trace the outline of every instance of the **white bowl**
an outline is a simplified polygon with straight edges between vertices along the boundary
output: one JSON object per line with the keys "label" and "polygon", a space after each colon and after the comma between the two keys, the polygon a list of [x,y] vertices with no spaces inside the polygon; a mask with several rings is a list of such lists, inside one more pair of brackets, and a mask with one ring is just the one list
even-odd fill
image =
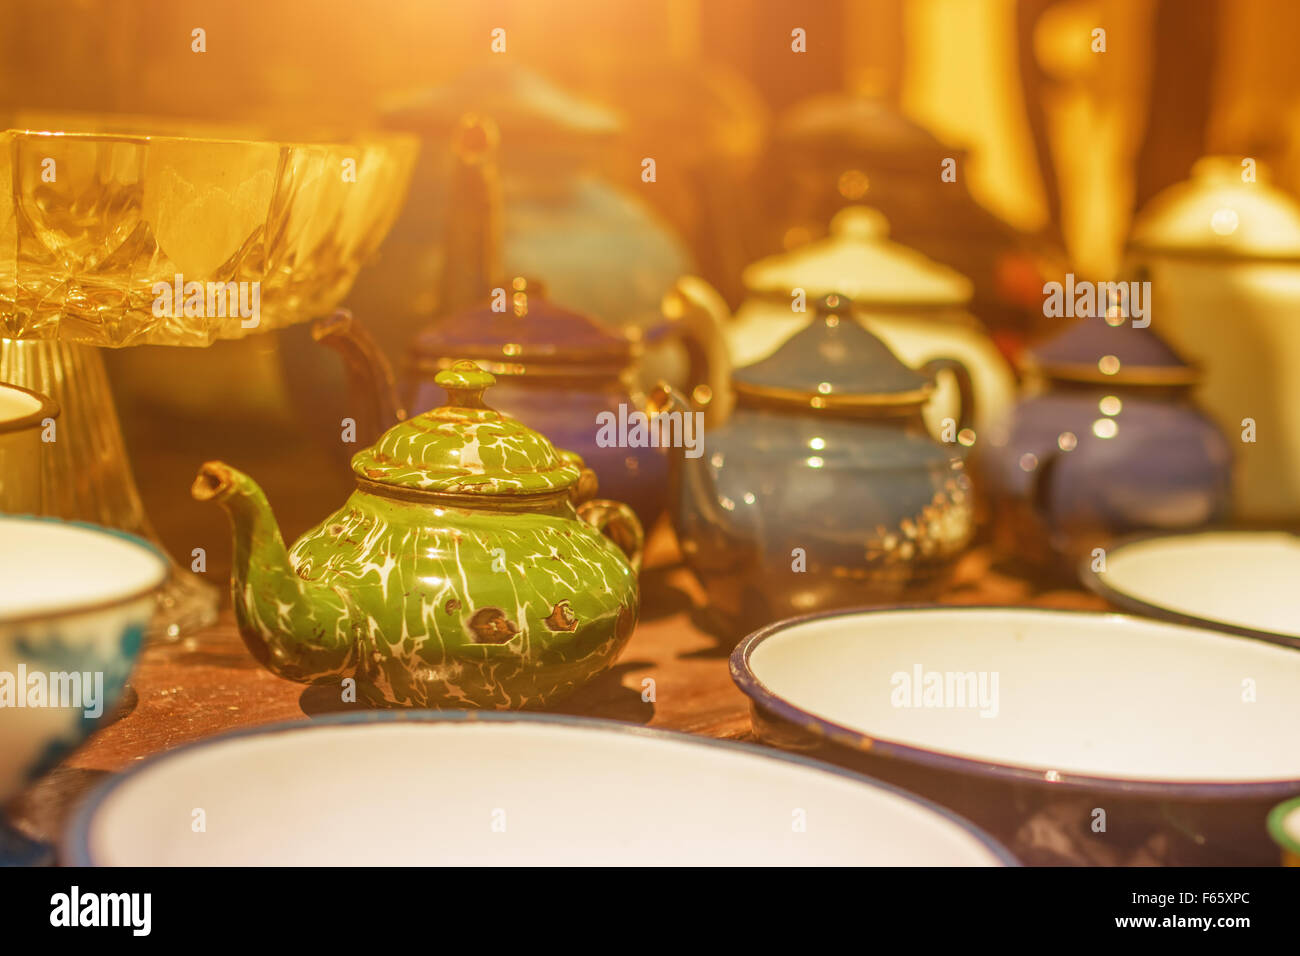
{"label": "white bowl", "polygon": [[279,725],[208,740],[158,757],[107,783],[80,812],[65,845],[65,859],[76,865],[865,865],[999,865],[1013,862],[1002,848],[967,823],[917,798],[845,771],[760,748],[582,718],[506,713],[379,712]]}
{"label": "white bowl", "polygon": [[125,685],[155,607],[154,593],[168,575],[168,562],[154,547],[129,535],[95,526],[46,518],[0,515],[0,802],[14,794],[81,742],[112,708]]}
{"label": "white bowl", "polygon": [[1124,610],[1183,623],[1197,624],[1248,636],[1257,636],[1300,647],[1300,536],[1280,531],[1251,532],[1213,531],[1137,538],[1107,549],[1105,572],[1094,572],[1086,561],[1082,577],[1091,588]]}
{"label": "white bowl", "polygon": [[[1122,615],[1003,608],[913,608],[833,613],[772,625],[747,638],[732,655],[732,676],[761,709],[813,734],[877,756],[942,771],[1009,781],[1160,797],[1277,799],[1300,790],[1300,652],[1266,642]],[[988,700],[973,706],[957,697],[958,685],[969,687],[969,678],[953,679],[948,693],[949,674],[983,676]],[[945,691],[928,698],[902,694],[912,684],[933,685],[930,674],[940,675]]]}

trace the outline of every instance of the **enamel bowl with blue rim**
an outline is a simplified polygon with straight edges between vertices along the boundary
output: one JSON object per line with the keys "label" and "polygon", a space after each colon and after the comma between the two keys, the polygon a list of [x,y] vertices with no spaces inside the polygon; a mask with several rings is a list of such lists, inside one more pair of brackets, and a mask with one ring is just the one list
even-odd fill
{"label": "enamel bowl with blue rim", "polygon": [[[114,708],[125,687],[156,605],[155,594],[169,572],[165,557],[152,546],[132,536],[91,525],[46,518],[0,515],[0,803],[12,797],[54,766],[85,739]],[[36,862],[42,858],[41,849],[0,819],[0,857],[7,862]]]}
{"label": "enamel bowl with blue rim", "polygon": [[760,739],[827,759],[931,798],[989,831],[1026,864],[1273,864],[1278,855],[1262,824],[1269,807],[1300,792],[1300,651],[1265,641],[1125,615],[1015,608],[912,607],[826,613],[782,622],[752,633],[732,654],[732,677],[751,700],[754,728]]}
{"label": "enamel bowl with blue rim", "polygon": [[1300,648],[1300,593],[1293,584],[1300,579],[1300,535],[1281,530],[1240,530],[1218,529],[1176,534],[1156,534],[1130,537],[1107,548],[1104,562],[1085,558],[1079,566],[1082,582],[1123,611],[1263,639]]}

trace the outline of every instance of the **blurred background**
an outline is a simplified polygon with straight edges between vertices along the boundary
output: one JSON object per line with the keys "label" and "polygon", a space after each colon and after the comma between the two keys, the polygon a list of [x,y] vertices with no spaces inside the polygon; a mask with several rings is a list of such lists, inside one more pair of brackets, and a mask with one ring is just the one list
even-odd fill
{"label": "blurred background", "polygon": [[[208,0],[4,0],[0,50],[0,110],[145,114],[169,119],[237,122],[289,136],[378,127],[412,130],[424,146],[404,213],[348,300],[395,362],[414,332],[450,305],[446,277],[473,259],[472,213],[458,207],[452,132],[462,111],[486,111],[500,125],[505,267],[509,273],[544,272],[554,298],[625,329],[650,327],[666,283],[685,271],[705,276],[734,308],[744,297],[743,266],[824,235],[833,212],[856,201],[884,211],[893,237],[968,276],[974,284],[973,310],[1009,359],[1042,331],[1042,282],[1068,271],[1108,279],[1120,268],[1135,213],[1209,153],[1253,157],[1288,194],[1300,187],[1300,72],[1293,68],[1300,5],[1288,0],[829,0],[813,4],[755,0],[585,0],[451,3],[422,0]],[[182,555],[201,543],[223,552],[220,519],[187,500],[196,461],[219,456],[255,471],[257,453],[292,459],[314,475],[311,490],[299,488],[301,469],[265,483],[290,538],[345,495],[351,478],[328,443],[345,408],[340,364],[299,327],[205,349],[126,349],[108,357],[138,480],[165,542]],[[934,188],[941,161],[957,158],[957,180],[946,192]],[[191,50],[195,28],[205,30],[206,52]],[[803,30],[806,53],[792,50],[794,30]],[[643,180],[644,159],[655,159],[655,180]]]}
{"label": "blurred background", "polygon": [[[338,126],[379,124],[384,104],[395,94],[440,86],[503,57],[489,48],[492,28],[507,30],[506,59],[535,69],[588,101],[609,104],[627,123],[602,159],[614,180],[639,185],[641,156],[659,156],[665,175],[644,195],[691,238],[704,229],[681,196],[688,186],[669,161],[712,149],[756,158],[783,112],[820,92],[863,92],[876,95],[945,143],[970,150],[969,191],[985,208],[1018,229],[1060,231],[1073,258],[1102,268],[1114,258],[1134,210],[1162,187],[1185,177],[1192,161],[1205,152],[1236,152],[1273,162],[1282,183],[1297,185],[1300,73],[1292,68],[1300,8],[1287,0],[839,0],[810,4],[760,0],[571,0],[457,3],[398,0],[361,4],[340,0],[265,0],[255,3],[190,1],[7,0],[0,44],[0,101],[3,105]],[[1081,39],[1098,25],[1107,29],[1106,55],[1095,55]],[[791,29],[807,30],[807,54],[790,56]],[[190,30],[207,30],[207,53],[191,53]]]}

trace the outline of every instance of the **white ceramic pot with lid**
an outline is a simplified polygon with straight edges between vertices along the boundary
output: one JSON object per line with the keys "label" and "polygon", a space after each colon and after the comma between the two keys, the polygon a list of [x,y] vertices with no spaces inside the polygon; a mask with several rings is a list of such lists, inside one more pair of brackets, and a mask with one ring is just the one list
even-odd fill
{"label": "white ceramic pot with lid", "polygon": [[1199,402],[1237,445],[1238,470],[1233,506],[1237,519],[1281,521],[1300,519],[1300,321],[1300,203],[1268,182],[1267,174],[1236,157],[1205,157],[1193,167],[1191,178],[1158,194],[1139,215],[1128,248],[1131,263],[1148,271],[1152,284],[1151,322],[1168,343],[1205,370],[1198,392]]}

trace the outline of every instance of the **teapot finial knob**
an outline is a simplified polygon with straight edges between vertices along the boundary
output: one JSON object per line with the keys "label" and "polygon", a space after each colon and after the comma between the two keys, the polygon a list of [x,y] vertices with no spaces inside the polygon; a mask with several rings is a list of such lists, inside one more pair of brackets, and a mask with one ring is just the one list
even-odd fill
{"label": "teapot finial knob", "polygon": [[472,113],[466,113],[459,118],[453,137],[453,151],[460,160],[468,165],[480,165],[489,160],[500,145],[500,135],[497,125],[490,117]]}
{"label": "teapot finial knob", "polygon": [[522,276],[517,276],[512,279],[512,311],[515,316],[521,318],[528,314],[530,296],[540,299],[546,298],[546,289],[544,283],[540,280],[532,277]]}
{"label": "teapot finial knob", "polygon": [[818,315],[832,325],[838,324],[840,318],[847,318],[853,316],[853,304],[850,298],[840,293],[833,292],[819,299],[817,306]]}
{"label": "teapot finial knob", "polygon": [[830,223],[831,236],[858,241],[875,241],[885,239],[889,234],[889,221],[878,209],[860,205],[852,205],[844,208],[835,214]]}
{"label": "teapot finial knob", "polygon": [[495,377],[470,360],[458,360],[451,367],[437,373],[434,381],[448,392],[448,404],[455,407],[476,408],[485,408],[482,397],[485,389],[496,383]]}

